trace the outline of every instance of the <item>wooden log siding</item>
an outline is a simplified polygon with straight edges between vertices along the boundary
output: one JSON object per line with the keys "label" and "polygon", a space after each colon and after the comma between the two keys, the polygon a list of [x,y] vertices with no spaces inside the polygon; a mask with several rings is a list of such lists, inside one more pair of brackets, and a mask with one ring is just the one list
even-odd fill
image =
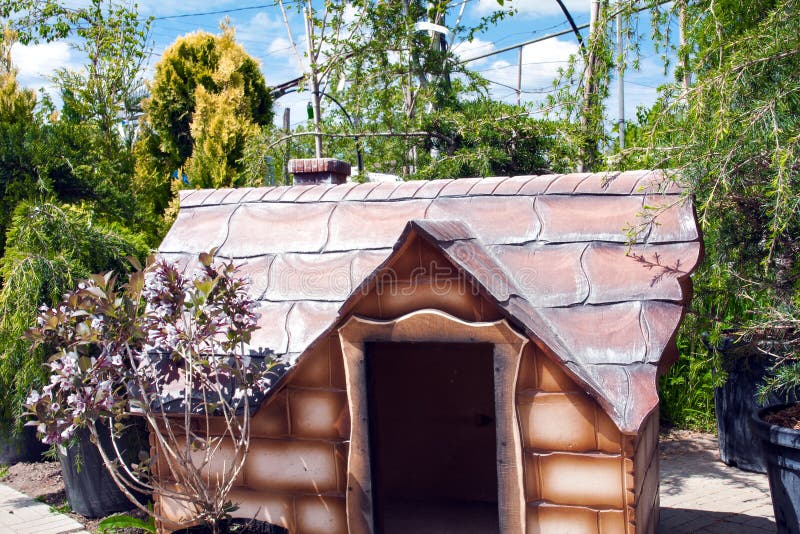
{"label": "wooden log siding", "polygon": [[[252,419],[250,451],[241,475],[228,498],[240,507],[231,514],[236,517],[253,518],[287,527],[292,533],[313,534],[346,534],[345,496],[346,470],[350,425],[341,355],[337,343],[321,343],[295,371],[290,382],[259,409]],[[191,512],[179,503],[163,499],[157,504],[160,512],[173,519],[190,516]],[[172,531],[165,525],[161,525],[164,532]]]}
{"label": "wooden log siding", "polygon": [[[525,511],[519,530],[529,533],[556,533],[571,528],[587,532],[618,533],[653,532],[657,521],[657,412],[649,417],[639,440],[622,435],[604,411],[555,363],[533,343],[524,344],[516,380],[516,398],[514,432],[519,438],[523,457],[520,484]],[[348,463],[351,426],[345,363],[338,334],[334,334],[304,359],[281,391],[253,416],[251,453],[240,481],[229,497],[240,505],[236,517],[251,517],[288,527],[292,533],[304,534],[360,532],[354,525],[348,526],[348,473],[354,466]],[[176,519],[189,511],[176,502],[160,502],[160,511]],[[397,321],[365,321],[361,324],[392,324]],[[459,321],[462,337],[465,333],[465,321]],[[413,340],[424,341],[426,336],[419,334]],[[647,496],[644,502],[636,498],[641,495]]]}
{"label": "wooden log siding", "polygon": [[634,523],[637,527],[636,532],[655,532],[659,521],[659,459],[658,450],[659,428],[659,412],[655,411],[647,419],[640,434],[636,440],[635,449],[633,454],[634,480],[634,485],[627,490],[633,494],[635,511]]}
{"label": "wooden log siding", "polygon": [[636,498],[642,490],[643,483],[636,484],[633,478],[633,458],[636,451],[641,456],[652,452],[652,442],[657,444],[658,414],[647,421],[655,421],[655,440],[650,427],[650,438],[635,443],[632,436],[623,435],[597,403],[576,384],[556,363],[534,344],[529,344],[523,355],[517,387],[517,403],[525,457],[525,493],[527,505],[527,534],[542,534],[569,531],[610,534],[619,533],[654,532],[655,523],[650,530],[640,527],[639,515],[645,513],[646,505],[636,508]]}

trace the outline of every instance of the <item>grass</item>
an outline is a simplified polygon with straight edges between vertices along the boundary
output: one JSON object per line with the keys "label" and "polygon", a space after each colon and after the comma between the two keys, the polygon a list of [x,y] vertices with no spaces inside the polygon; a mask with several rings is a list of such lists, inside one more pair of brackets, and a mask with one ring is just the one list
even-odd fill
{"label": "grass", "polygon": [[3,464],[0,463],[0,480],[5,479],[8,475],[9,473],[9,469],[7,465]]}
{"label": "grass", "polygon": [[61,505],[57,506],[50,506],[50,512],[53,513],[66,514],[72,512],[72,510],[68,502],[64,501]]}
{"label": "grass", "polygon": [[713,371],[713,363],[710,356],[701,351],[693,351],[686,354],[681,354],[681,357],[659,381],[659,395],[661,399],[661,419],[678,428],[712,433],[716,433],[716,421],[714,399],[714,389],[715,379]]}
{"label": "grass", "polygon": [[[51,513],[58,513],[62,514],[71,513],[72,510],[68,502],[64,500],[61,505],[50,505],[49,509]],[[47,496],[41,495],[33,498],[35,501],[47,504]]]}

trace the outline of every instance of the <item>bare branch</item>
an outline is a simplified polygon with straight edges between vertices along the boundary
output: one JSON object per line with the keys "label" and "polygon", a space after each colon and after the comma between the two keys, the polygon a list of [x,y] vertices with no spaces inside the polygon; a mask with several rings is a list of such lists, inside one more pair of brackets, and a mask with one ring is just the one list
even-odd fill
{"label": "bare branch", "polygon": [[468,0],[462,0],[458,15],[457,17],[450,37],[449,48],[453,48],[452,47],[456,34],[456,30],[459,26],[461,22],[465,9]]}
{"label": "bare branch", "polygon": [[297,58],[299,66],[303,69],[303,63],[302,58],[299,53],[297,49],[295,40],[289,24],[287,14],[282,0],[278,0],[278,4],[280,8],[282,15],[283,21],[287,31],[289,41],[295,56]]}

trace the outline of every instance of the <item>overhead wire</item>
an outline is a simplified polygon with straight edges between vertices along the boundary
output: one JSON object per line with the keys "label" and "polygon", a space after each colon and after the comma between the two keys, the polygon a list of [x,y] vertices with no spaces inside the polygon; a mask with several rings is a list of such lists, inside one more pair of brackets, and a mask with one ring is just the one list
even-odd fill
{"label": "overhead wire", "polygon": [[[525,94],[548,94],[558,90],[551,87],[541,87],[543,88],[529,89],[522,89],[518,92]],[[514,90],[516,95],[517,88],[507,84],[493,80],[487,79],[486,81],[490,83],[510,89]]]}
{"label": "overhead wire", "polygon": [[[274,2],[269,4],[263,4],[252,6],[233,8],[212,11],[167,15],[154,17],[150,20],[169,20],[194,17],[215,15],[259,9],[262,9],[270,7],[276,7],[277,3]],[[142,19],[143,22],[148,19]]]}
{"label": "overhead wire", "polygon": [[[277,7],[275,2],[246,6],[186,13],[178,13],[170,15],[159,15],[140,20],[150,20],[156,23],[153,27],[159,27],[156,31],[150,30],[155,36],[163,38],[172,35],[165,25],[182,26],[188,30],[201,28],[193,23],[183,20],[198,17],[229,14]],[[473,53],[484,48],[492,48],[516,36],[525,34],[534,35],[568,25],[567,19],[558,23],[550,26],[529,31],[516,32],[504,35],[498,39],[480,44],[469,51]],[[461,63],[466,63],[507,52],[531,43],[530,41],[488,52],[478,56],[462,59]],[[480,73],[501,71],[505,69],[518,68],[517,63],[475,70]],[[283,48],[260,52],[259,56],[267,56],[276,55],[291,49],[291,45]],[[537,42],[567,34],[572,32],[572,28],[552,35],[546,35],[532,41]],[[566,63],[565,60],[526,62],[523,66],[542,64],[549,64]],[[517,93],[517,89],[501,82],[486,80],[490,83],[515,90],[502,98],[507,98]],[[238,38],[244,43],[258,46],[262,44],[259,40]],[[654,88],[654,86],[626,80],[626,84],[638,85],[643,87]],[[522,90],[521,92],[529,94],[540,94],[547,91],[539,90]],[[160,53],[153,50],[148,53],[149,57],[162,57],[163,49]],[[577,29],[582,30],[589,24],[582,24]],[[474,0],[461,0],[465,3]],[[453,49],[459,48],[457,44]],[[658,4],[665,3],[661,0]]]}
{"label": "overhead wire", "polygon": [[[487,72],[491,72],[509,69],[510,68],[519,68],[517,63],[512,64],[504,65],[496,67],[492,67],[484,69],[474,69],[473,72],[482,73]],[[522,63],[522,66],[538,65],[551,64],[564,64],[569,62],[569,60],[550,60],[546,61],[540,61],[526,62]]]}

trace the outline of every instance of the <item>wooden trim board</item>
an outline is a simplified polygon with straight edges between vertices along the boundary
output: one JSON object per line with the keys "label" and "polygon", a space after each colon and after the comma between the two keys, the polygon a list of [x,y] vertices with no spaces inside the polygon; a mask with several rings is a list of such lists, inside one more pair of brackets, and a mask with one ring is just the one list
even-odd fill
{"label": "wooden trim board", "polygon": [[498,497],[500,531],[506,534],[525,534],[526,512],[524,489],[522,442],[516,408],[516,385],[523,349],[529,340],[515,331],[505,320],[490,322],[467,322],[438,310],[427,309],[415,311],[392,321],[377,321],[352,315],[338,331],[344,358],[348,401],[351,417],[351,430],[348,463],[346,501],[348,529],[351,534],[374,534],[374,525],[370,460],[368,400],[365,362],[366,342],[473,342],[493,344],[495,405],[496,414]]}

